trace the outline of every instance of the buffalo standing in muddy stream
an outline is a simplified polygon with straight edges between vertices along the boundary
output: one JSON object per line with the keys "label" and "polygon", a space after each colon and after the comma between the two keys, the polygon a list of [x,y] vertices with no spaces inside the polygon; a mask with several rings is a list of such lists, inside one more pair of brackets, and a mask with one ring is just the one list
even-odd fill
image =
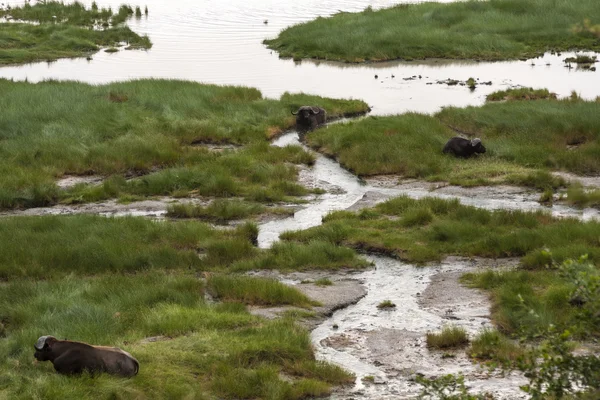
{"label": "buffalo standing in muddy stream", "polygon": [[131,377],[136,375],[139,370],[139,362],[130,354],[116,347],[93,346],[84,343],[57,339],[52,336],[41,336],[34,346],[35,350],[34,357],[40,361],[51,361],[56,371],[59,373],[68,375],[79,374],[85,371],[91,374],[99,373],[103,372],[124,377]]}
{"label": "buffalo standing in muddy stream", "polygon": [[446,143],[443,149],[443,153],[450,153],[457,157],[467,158],[471,157],[474,153],[482,154],[486,152],[486,149],[481,142],[480,138],[477,138],[470,140],[459,137],[453,137]]}
{"label": "buffalo standing in muddy stream", "polygon": [[296,116],[296,126],[299,131],[307,131],[316,129],[320,125],[325,124],[326,120],[326,112],[323,108],[319,107],[309,106],[301,106],[296,113],[292,112],[292,114]]}

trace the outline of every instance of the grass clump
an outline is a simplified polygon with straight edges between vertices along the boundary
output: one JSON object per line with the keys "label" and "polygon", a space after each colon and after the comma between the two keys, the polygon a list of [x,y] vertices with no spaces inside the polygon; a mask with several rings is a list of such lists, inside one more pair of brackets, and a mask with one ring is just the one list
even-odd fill
{"label": "grass clump", "polygon": [[[484,185],[524,181],[527,186],[541,187],[542,191],[549,186],[554,187],[559,183],[556,178],[549,178],[548,170],[562,170],[583,175],[600,174],[600,159],[596,156],[600,148],[600,120],[594,116],[600,113],[600,102],[572,99],[548,101],[516,101],[488,103],[482,106],[462,108],[448,107],[432,116],[413,113],[387,117],[371,117],[347,123],[329,126],[327,130],[318,130],[307,135],[307,141],[315,149],[337,159],[346,168],[361,176],[384,174],[397,174],[403,177],[448,182],[465,186]],[[449,138],[457,135],[455,131],[468,132],[470,136],[481,138],[487,150],[486,154],[465,160],[443,154],[442,149]]]}
{"label": "grass clump", "polygon": [[319,304],[312,301],[296,289],[273,279],[268,279],[243,276],[215,275],[211,275],[207,281],[207,287],[212,295],[224,301],[232,301],[252,305],[261,305],[265,306],[274,305],[289,305],[303,307],[308,307]]}
{"label": "grass clump", "polygon": [[361,258],[357,257],[356,253],[351,249],[323,241],[311,241],[305,244],[289,242],[277,242],[268,250],[264,251],[256,258],[249,260],[244,260],[237,262],[231,266],[231,270],[236,271],[264,270],[275,269],[284,271],[288,270],[309,270],[326,269],[326,270],[347,268],[356,269],[364,268],[370,265],[367,261]]}
{"label": "grass clump", "polygon": [[477,360],[497,362],[503,365],[514,365],[525,352],[520,346],[507,338],[496,330],[485,329],[471,341],[471,345],[467,352],[470,357]]}
{"label": "grass clump", "polygon": [[600,189],[593,189],[587,190],[580,185],[575,184],[570,186],[567,190],[567,199],[566,199],[568,203],[579,207],[600,207]]}
{"label": "grass clump", "polygon": [[332,286],[333,284],[333,283],[330,279],[326,278],[321,278],[316,280],[315,279],[314,284],[317,286],[325,287],[326,286]]}
{"label": "grass clump", "polygon": [[330,59],[350,62],[379,61],[397,59],[407,60],[433,58],[490,60],[519,59],[537,57],[548,51],[559,51],[577,49],[596,50],[600,48],[595,36],[583,30],[572,29],[575,25],[591,15],[597,15],[600,11],[600,5],[594,0],[579,0],[575,8],[571,0],[555,0],[550,8],[546,0],[494,0],[485,2],[471,1],[444,4],[438,3],[427,3],[411,5],[401,5],[377,11],[368,10],[358,13],[339,13],[329,18],[321,18],[287,28],[274,39],[264,41],[270,48],[279,51],[281,57]]}
{"label": "grass clump", "polygon": [[[591,261],[600,261],[600,251],[597,244],[600,224],[594,221],[583,222],[573,219],[554,218],[543,212],[529,212],[502,210],[490,211],[462,205],[456,200],[447,200],[435,198],[416,200],[405,197],[398,197],[366,210],[355,212],[334,212],[325,217],[323,225],[302,231],[288,232],[282,235],[282,239],[291,243],[309,243],[313,241],[324,242],[339,246],[348,246],[358,250],[384,254],[414,263],[425,263],[431,261],[439,261],[448,255],[487,257],[491,258],[510,257],[522,257],[522,264],[531,270],[544,267],[548,260],[543,255],[546,248],[550,248],[557,262],[588,252]],[[429,215],[428,219],[421,224],[408,224],[404,222],[407,215]]]}
{"label": "grass clump", "polygon": [[220,222],[242,219],[263,213],[267,210],[263,205],[259,204],[246,202],[238,200],[216,200],[206,207],[190,204],[180,204],[170,205],[167,210],[167,216],[178,218],[193,218],[209,220]]}
{"label": "grass clump", "polygon": [[387,310],[395,308],[397,306],[390,300],[385,300],[378,304],[377,307],[378,309]]}
{"label": "grass clump", "polygon": [[519,88],[514,89],[509,89],[501,91],[497,91],[490,94],[486,96],[486,101],[499,101],[532,100],[551,99],[556,100],[557,98],[556,94],[548,91],[547,89]]}
{"label": "grass clump", "polygon": [[[524,332],[535,335],[551,324],[558,327],[572,326],[579,316],[578,307],[570,302],[574,288],[572,284],[559,275],[557,271],[549,270],[530,271],[516,270],[515,271],[497,272],[489,271],[479,274],[467,274],[464,279],[471,286],[486,290],[491,294],[492,304],[492,320],[500,332],[510,335],[519,335]],[[592,335],[597,335],[597,331],[593,329],[587,332]],[[577,334],[586,336],[585,332],[580,331]]]}
{"label": "grass clump", "polygon": [[67,4],[55,1],[44,1],[32,5],[27,2],[23,6],[0,9],[0,17],[8,18],[19,22],[0,23],[0,64],[15,64],[39,61],[52,61],[57,59],[88,56],[104,47],[118,51],[115,47],[124,42],[131,48],[142,49],[149,49],[152,45],[148,36],[140,36],[122,24],[128,17],[128,6],[122,6],[116,15],[111,9],[94,7],[88,8],[78,2]]}
{"label": "grass clump", "polygon": [[569,57],[565,59],[564,60],[565,63],[588,64],[592,64],[597,62],[597,57],[595,56],[582,55],[578,55],[574,57]]}
{"label": "grass clump", "polygon": [[[44,398],[181,398],[191,396],[195,398],[237,398],[248,396],[255,398],[296,399],[328,394],[332,385],[351,381],[353,377],[336,366],[314,360],[309,334],[290,320],[267,321],[249,314],[243,305],[235,303],[209,304],[204,301],[202,283],[192,276],[154,272],[131,275],[107,275],[90,278],[69,277],[61,280],[13,280],[3,285],[0,295],[0,317],[6,324],[6,336],[0,343],[0,373],[3,393],[11,399]],[[31,348],[39,336],[45,334],[91,343],[121,347],[136,357],[142,366],[135,379],[121,380],[107,375],[66,377],[57,374],[50,363],[34,363]],[[159,340],[151,342],[143,338],[159,336]]]}
{"label": "grass clump", "polygon": [[[49,81],[36,84],[0,80],[0,107],[3,111],[0,117],[0,208],[32,207],[50,205],[59,202],[88,202],[129,195],[147,196],[176,194],[227,197],[235,196],[263,202],[278,201],[308,192],[296,183],[296,170],[292,164],[314,164],[314,157],[299,146],[276,148],[267,144],[269,138],[296,125],[290,111],[304,104],[319,104],[333,117],[355,112],[367,112],[368,106],[360,101],[327,99],[301,94],[285,94],[278,100],[264,99],[258,90],[250,88],[208,85],[174,80],[142,80],[95,86],[82,83]],[[65,174],[78,175],[96,174],[108,177],[103,185],[74,187],[65,192],[58,189],[54,181]],[[204,143],[231,143],[245,146],[238,151],[212,152],[203,147]],[[148,176],[126,181],[124,175],[139,176],[144,174]]]}
{"label": "grass clump", "polygon": [[453,326],[445,326],[440,333],[427,333],[426,337],[427,347],[435,349],[446,349],[466,346],[469,342],[468,336],[466,331],[464,328]]}

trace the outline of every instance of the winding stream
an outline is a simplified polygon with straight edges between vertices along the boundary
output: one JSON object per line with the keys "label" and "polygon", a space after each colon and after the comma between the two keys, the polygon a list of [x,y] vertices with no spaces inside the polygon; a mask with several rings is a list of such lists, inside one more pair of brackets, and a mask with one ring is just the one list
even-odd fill
{"label": "winding stream", "polygon": [[[472,336],[491,325],[489,318],[489,302],[483,293],[462,287],[457,281],[463,273],[498,265],[488,260],[478,263],[460,259],[449,259],[437,265],[425,267],[416,267],[391,258],[368,256],[376,268],[352,277],[363,282],[367,289],[367,295],[357,303],[337,312],[311,332],[318,358],[333,362],[356,374],[357,378],[354,387],[341,389],[331,399],[348,399],[352,398],[381,399],[411,398],[419,394],[421,387],[412,380],[415,373],[421,373],[428,377],[462,373],[468,386],[475,392],[489,392],[499,399],[512,399],[527,398],[518,388],[527,382],[517,374],[502,376],[498,373],[491,373],[472,363],[460,352],[449,358],[443,358],[441,352],[428,352],[424,339],[427,331],[439,331],[447,322],[462,327]],[[461,203],[487,209],[544,210],[558,217],[572,217],[584,220],[599,218],[599,212],[593,209],[579,210],[561,205],[546,208],[536,201],[538,194],[515,188],[516,192],[506,193],[506,189],[468,189],[456,187],[445,187],[431,192],[428,184],[413,182],[405,184],[380,185],[374,182],[364,184],[334,161],[316,153],[316,165],[301,172],[301,181],[309,185],[323,187],[330,190],[290,218],[265,223],[260,226],[258,245],[263,248],[270,247],[283,231],[305,229],[321,224],[321,218],[329,212],[370,205],[400,195],[418,198],[429,196],[458,199]],[[297,132],[291,132],[272,142],[276,147],[300,143]],[[383,300],[392,300],[398,307],[392,311],[379,311],[376,306]],[[374,378],[374,384],[365,384],[362,379],[369,376]]]}

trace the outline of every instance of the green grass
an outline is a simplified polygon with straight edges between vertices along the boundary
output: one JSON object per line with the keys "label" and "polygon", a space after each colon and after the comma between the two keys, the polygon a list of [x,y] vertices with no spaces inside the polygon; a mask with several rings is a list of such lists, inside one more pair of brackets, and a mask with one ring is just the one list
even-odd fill
{"label": "green grass", "polygon": [[469,342],[468,336],[466,331],[464,328],[453,326],[445,326],[440,333],[426,333],[426,339],[427,347],[435,349],[446,349],[466,346]]}
{"label": "green grass", "polygon": [[569,57],[565,59],[564,60],[565,63],[588,64],[592,64],[597,62],[597,57],[595,56],[582,55],[578,55],[574,57]]}
{"label": "green grass", "polygon": [[396,307],[396,305],[390,300],[386,300],[384,301],[383,301],[376,306],[378,307],[376,308],[385,310],[388,309],[392,309]]}
{"label": "green grass", "polygon": [[[462,108],[448,107],[432,116],[413,113],[387,117],[371,117],[347,123],[333,125],[324,130],[318,130],[307,135],[307,141],[315,149],[338,160],[344,167],[361,176],[384,174],[397,174],[403,177],[448,182],[465,186],[511,183],[541,179],[540,183],[529,183],[525,185],[544,188],[556,186],[556,179],[549,179],[549,170],[561,170],[583,175],[600,173],[600,119],[596,118],[600,111],[600,102],[567,99],[563,100],[529,101],[514,101],[498,103],[488,103],[482,106]],[[456,131],[468,133],[472,137],[480,137],[488,152],[480,156],[465,160],[442,154],[442,148],[448,139],[457,135]]]}
{"label": "green grass", "polygon": [[253,246],[258,232],[256,225],[248,223],[226,230],[214,228],[204,223],[193,221],[155,221],[136,217],[110,218],[99,216],[78,215],[71,216],[15,217],[0,218],[0,281],[19,277],[48,278],[74,275],[96,275],[106,273],[134,273],[151,270],[176,271],[276,269],[287,270],[361,268],[367,265],[353,250],[326,243],[311,243],[307,244],[279,243],[267,250],[260,250]]}
{"label": "green grass", "polygon": [[567,191],[567,196],[566,201],[570,204],[580,207],[600,207],[600,189],[595,189],[585,190],[582,186],[578,185],[571,185]]}
{"label": "green grass", "polygon": [[[577,313],[577,308],[569,303],[573,286],[566,281],[554,270],[546,270],[532,271],[516,270],[503,272],[486,271],[480,274],[468,274],[463,278],[470,286],[486,290],[491,294],[492,304],[492,319],[499,331],[509,335],[519,335],[525,332],[532,334],[543,331],[548,326],[552,324],[558,327],[571,327],[575,325]],[[574,332],[581,335],[583,332]]]}
{"label": "green grass", "polygon": [[[160,195],[197,195],[223,197],[239,196],[251,201],[270,202],[304,194],[306,190],[296,184],[296,168],[291,164],[312,164],[314,157],[297,146],[278,148],[268,146],[267,139],[293,127],[296,121],[290,111],[306,103],[323,106],[331,117],[368,111],[367,105],[360,101],[327,99],[301,94],[285,94],[278,100],[264,99],[259,91],[251,88],[207,85],[183,81],[163,80],[142,80],[95,86],[82,83],[50,81],[36,84],[0,80],[0,107],[3,111],[0,120],[0,208],[31,207],[55,204],[59,202],[88,202],[129,195],[149,196]],[[107,176],[107,181],[102,185],[92,187],[78,186],[65,192],[58,189],[54,181],[66,174],[82,175],[95,174]],[[228,143],[244,145],[242,149],[217,153],[202,147],[203,143]],[[141,178],[125,181],[124,175],[149,174]]]}
{"label": "green grass", "polygon": [[326,278],[321,278],[316,280],[315,279],[314,284],[317,286],[325,287],[328,286],[332,286],[333,284],[333,283],[330,279]]}
{"label": "green grass", "polygon": [[556,219],[543,212],[528,212],[501,210],[490,211],[462,205],[456,200],[429,198],[415,200],[405,197],[398,197],[371,208],[356,212],[341,211],[332,213],[325,217],[323,225],[302,231],[286,232],[281,237],[290,244],[318,242],[341,246],[348,246],[361,251],[381,253],[407,261],[420,264],[432,261],[439,261],[449,255],[497,258],[506,257],[522,257],[521,263],[528,268],[544,267],[548,261],[544,254],[544,248],[550,248],[557,262],[588,253],[593,262],[600,261],[600,249],[598,245],[598,234],[600,227],[599,222],[583,222],[573,219]]}
{"label": "green grass", "polygon": [[277,38],[264,41],[270,48],[278,51],[282,57],[327,59],[351,62],[378,61],[397,59],[407,60],[433,58],[490,60],[519,59],[537,57],[548,51],[557,51],[577,49],[600,50],[600,45],[594,34],[584,29],[575,29],[575,25],[600,13],[600,4],[594,0],[580,0],[576,2],[569,0],[500,0],[476,1],[472,0],[447,4],[431,3],[412,5],[401,5],[378,11],[369,8],[359,13],[339,13],[329,18],[321,18],[285,29]]}
{"label": "green grass", "polygon": [[285,216],[289,216],[294,214],[295,210],[291,208],[277,207],[266,207],[262,204],[237,200],[218,199],[212,202],[207,206],[202,206],[190,204],[176,204],[170,205],[167,209],[167,216],[174,218],[191,218],[223,223],[234,220],[240,220],[267,214]]}
{"label": "green grass", "polygon": [[0,18],[7,17],[20,22],[0,23],[0,64],[16,64],[40,61],[53,61],[58,59],[88,56],[97,51],[102,47],[110,47],[107,51],[123,42],[127,44],[129,49],[149,49],[152,45],[148,36],[140,36],[127,27],[121,25],[130,15],[128,6],[122,6],[116,14],[110,9],[87,8],[79,2],[68,4],[49,1],[39,2],[32,6],[28,3],[20,7],[0,9]]}
{"label": "green grass", "polygon": [[276,242],[271,249],[264,251],[256,258],[238,261],[229,268],[233,271],[237,271],[264,270],[275,269],[283,271],[312,270],[359,269],[365,268],[371,264],[361,258],[357,257],[356,253],[351,249],[324,241],[307,241],[306,243]]}
{"label": "green grass", "polygon": [[481,361],[486,361],[497,362],[503,365],[514,365],[525,352],[519,345],[510,340],[496,330],[485,329],[471,341],[471,345],[467,352],[471,358]]}
{"label": "green grass", "polygon": [[[0,346],[0,384],[2,395],[12,399],[45,398],[49,399],[82,398],[114,399],[165,398],[245,398],[298,399],[329,394],[331,386],[353,381],[353,377],[336,366],[314,360],[309,334],[290,320],[268,321],[251,316],[240,303],[209,304],[204,301],[202,283],[192,276],[153,272],[133,275],[110,275],[91,278],[78,278],[71,276],[61,280],[15,280],[4,284],[0,293],[0,318],[6,327]],[[33,345],[39,336],[45,334],[86,342],[120,347],[132,353],[140,361],[140,372],[135,378],[125,380],[105,375],[92,378],[88,376],[67,377],[56,374],[50,363],[35,363],[33,357]],[[148,342],[142,339],[159,335],[163,340]]]}
{"label": "green grass", "polygon": [[259,305],[263,306],[280,305],[287,305],[303,307],[308,307],[319,304],[311,300],[296,289],[273,279],[268,279],[245,276],[215,275],[210,275],[207,281],[207,288],[212,295],[222,301],[235,302],[239,302],[250,305]]}
{"label": "green grass", "polygon": [[486,96],[486,101],[499,101],[506,100],[510,101],[519,100],[530,100],[551,99],[555,99],[557,98],[555,93],[550,92],[546,89],[520,88],[514,89],[509,89],[501,91],[497,91],[490,94]]}

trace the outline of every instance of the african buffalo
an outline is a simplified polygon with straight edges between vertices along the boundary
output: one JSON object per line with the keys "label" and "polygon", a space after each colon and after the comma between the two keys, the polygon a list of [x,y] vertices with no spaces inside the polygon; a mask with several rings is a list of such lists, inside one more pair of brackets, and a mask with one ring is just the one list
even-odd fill
{"label": "african buffalo", "polygon": [[315,129],[326,122],[326,112],[323,108],[319,107],[307,106],[301,106],[296,113],[292,112],[293,115],[296,115],[296,121],[297,129],[302,131],[306,131]]}
{"label": "african buffalo", "polygon": [[443,149],[443,153],[451,153],[457,157],[461,157],[466,158],[471,157],[475,153],[485,153],[486,151],[485,147],[482,145],[481,140],[477,138],[470,140],[459,137],[453,137],[446,143]]}
{"label": "african buffalo", "polygon": [[104,372],[125,377],[131,377],[137,374],[139,370],[139,362],[130,354],[116,347],[93,346],[84,343],[64,340],[59,340],[52,336],[41,336],[34,346],[36,350],[34,354],[35,358],[40,361],[51,361],[56,371],[62,374],[79,374],[86,371],[92,374]]}

